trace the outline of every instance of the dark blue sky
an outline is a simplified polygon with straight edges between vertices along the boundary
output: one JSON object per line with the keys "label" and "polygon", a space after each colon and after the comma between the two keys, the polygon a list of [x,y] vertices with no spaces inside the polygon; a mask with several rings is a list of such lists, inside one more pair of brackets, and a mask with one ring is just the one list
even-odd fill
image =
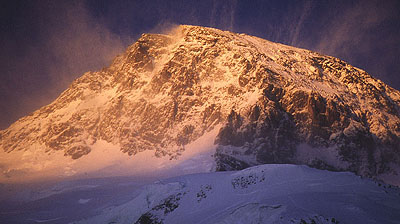
{"label": "dark blue sky", "polygon": [[159,32],[174,24],[187,24],[207,26],[253,35],[273,41],[309,49],[340,58],[364,70],[395,88],[400,90],[400,1],[370,1],[366,0],[356,1],[327,1],[323,0],[309,1],[290,1],[278,0],[268,1],[246,0],[229,1],[207,0],[180,1],[162,0],[128,1],[115,0],[57,1],[46,0],[28,1],[10,1],[0,2],[0,128],[5,128],[17,119],[51,102],[76,78],[82,75],[85,71],[96,70],[109,65],[112,59],[145,32]]}

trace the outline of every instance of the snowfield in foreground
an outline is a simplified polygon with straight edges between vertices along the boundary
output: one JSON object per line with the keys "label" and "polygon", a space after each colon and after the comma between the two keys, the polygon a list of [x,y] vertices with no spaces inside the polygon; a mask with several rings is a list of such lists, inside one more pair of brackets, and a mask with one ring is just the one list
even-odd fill
{"label": "snowfield in foreground", "polygon": [[173,178],[145,186],[139,195],[129,202],[119,206],[105,210],[103,214],[77,223],[224,223],[228,224],[237,223],[362,223],[399,223],[400,217],[400,192],[398,188],[380,184],[367,180],[346,172],[332,172],[313,169],[305,166],[289,165],[262,165],[235,172],[222,172],[190,175]]}
{"label": "snowfield in foreground", "polygon": [[19,200],[13,207],[2,202],[0,219],[9,223],[93,223],[97,224],[136,223],[288,223],[400,223],[400,190],[396,187],[378,183],[360,177],[348,172],[330,172],[297,165],[262,165],[239,171],[196,174],[187,175],[154,182],[148,179],[120,178],[107,178],[91,180],[70,181],[39,190],[19,194]]}

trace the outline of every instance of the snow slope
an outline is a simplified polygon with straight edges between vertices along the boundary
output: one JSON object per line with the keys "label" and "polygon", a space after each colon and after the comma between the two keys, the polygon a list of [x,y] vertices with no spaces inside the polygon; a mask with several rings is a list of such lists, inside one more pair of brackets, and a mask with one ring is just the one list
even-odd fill
{"label": "snow slope", "polygon": [[364,179],[347,172],[334,172],[318,170],[304,166],[292,165],[261,165],[235,172],[223,172],[187,175],[159,181],[153,184],[144,186],[131,201],[117,206],[104,208],[102,214],[73,223],[195,223],[247,223],[364,223],[382,223],[389,224],[400,223],[400,189],[388,185],[384,185]]}
{"label": "snow slope", "polygon": [[71,179],[83,179],[114,176],[136,176],[141,177],[145,176],[152,177],[163,178],[193,173],[215,171],[215,161],[213,157],[215,150],[214,140],[220,127],[206,133],[201,137],[187,145],[185,151],[181,152],[179,157],[174,159],[167,157],[156,157],[153,150],[137,153],[134,157],[120,151],[118,146],[102,141],[98,141],[92,145],[94,151],[86,156],[78,160],[67,157],[61,152],[54,152],[48,155],[39,151],[20,151],[9,154],[0,151],[1,164],[8,169],[3,172],[4,176],[0,176],[0,183],[39,182],[48,180],[51,181],[59,181]]}
{"label": "snow slope", "polygon": [[98,215],[104,208],[121,205],[133,199],[137,194],[143,185],[154,182],[154,177],[109,177],[105,178],[95,178],[54,182],[46,182],[23,184],[0,184],[0,223],[14,224],[33,224],[37,223],[56,224],[66,223]]}

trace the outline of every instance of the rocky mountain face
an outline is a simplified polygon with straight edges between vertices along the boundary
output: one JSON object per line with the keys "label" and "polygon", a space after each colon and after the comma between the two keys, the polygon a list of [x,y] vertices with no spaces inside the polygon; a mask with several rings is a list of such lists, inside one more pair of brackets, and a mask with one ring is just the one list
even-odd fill
{"label": "rocky mountain face", "polygon": [[215,155],[218,170],[234,170],[265,163],[285,163],[304,164],[323,169],[351,171],[364,176],[377,177],[388,182],[400,184],[399,176],[400,168],[400,119],[399,115],[400,93],[362,70],[354,67],[339,59],[306,50],[275,43],[255,37],[202,27],[183,25],[166,34],[144,34],[108,67],[96,72],[88,72],[78,79],[52,103],[17,121],[7,129],[0,131],[0,148],[10,154],[17,151],[41,150],[45,153],[62,152],[73,159],[80,159],[91,152],[93,144],[100,140],[119,146],[120,150],[130,155],[152,149],[157,157],[179,158],[187,145],[213,129],[222,127],[215,141],[218,146]]}

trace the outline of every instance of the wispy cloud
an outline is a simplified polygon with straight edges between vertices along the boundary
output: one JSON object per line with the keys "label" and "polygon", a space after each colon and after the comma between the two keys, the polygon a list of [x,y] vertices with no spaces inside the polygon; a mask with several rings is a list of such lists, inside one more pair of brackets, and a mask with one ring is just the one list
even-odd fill
{"label": "wispy cloud", "polygon": [[212,7],[210,13],[210,17],[209,26],[214,27],[218,27],[222,29],[233,31],[234,30],[235,20],[235,14],[237,5],[237,1],[236,0],[228,1],[223,1],[213,0],[212,5]]}
{"label": "wispy cloud", "polygon": [[400,88],[400,77],[396,77],[400,69],[398,58],[400,52],[398,31],[392,30],[399,28],[400,13],[399,8],[400,4],[395,1],[389,1],[367,0],[365,1],[342,1],[326,2],[322,5],[320,1],[301,1],[284,9],[280,14],[282,16],[281,20],[270,25],[266,32],[274,33],[270,37],[275,41],[295,46],[317,51],[321,53],[341,58],[353,65],[362,68],[374,76],[381,79],[396,88]]}
{"label": "wispy cloud", "polygon": [[358,49],[362,51],[368,50],[368,43],[364,42],[364,41],[369,39],[371,35],[376,35],[376,32],[370,32],[377,29],[381,23],[392,15],[390,6],[380,4],[380,1],[361,1],[350,7],[342,10],[336,14],[334,18],[327,24],[319,42],[316,46],[316,49],[328,53],[346,55],[353,53],[348,51],[352,49],[345,47],[350,45],[357,46],[364,46]]}
{"label": "wispy cloud", "polygon": [[298,42],[299,37],[300,33],[303,28],[304,24],[304,22],[310,15],[312,11],[313,7],[312,3],[311,1],[307,1],[303,4],[305,5],[302,5],[301,10],[297,17],[299,18],[296,18],[295,16],[294,21],[296,21],[292,24],[291,31],[291,36],[290,45],[296,45]]}
{"label": "wispy cloud", "polygon": [[333,15],[331,20],[327,22],[320,34],[319,40],[314,43],[307,43],[308,47],[323,53],[341,58],[356,66],[360,67],[376,77],[381,79],[396,88],[400,88],[400,77],[395,73],[400,72],[400,67],[395,68],[394,64],[400,63],[395,55],[400,53],[399,46],[400,38],[397,31],[394,32],[390,30],[399,28],[388,22],[398,21],[399,17],[398,4],[394,1],[360,1],[349,5],[345,8],[341,8]]}

